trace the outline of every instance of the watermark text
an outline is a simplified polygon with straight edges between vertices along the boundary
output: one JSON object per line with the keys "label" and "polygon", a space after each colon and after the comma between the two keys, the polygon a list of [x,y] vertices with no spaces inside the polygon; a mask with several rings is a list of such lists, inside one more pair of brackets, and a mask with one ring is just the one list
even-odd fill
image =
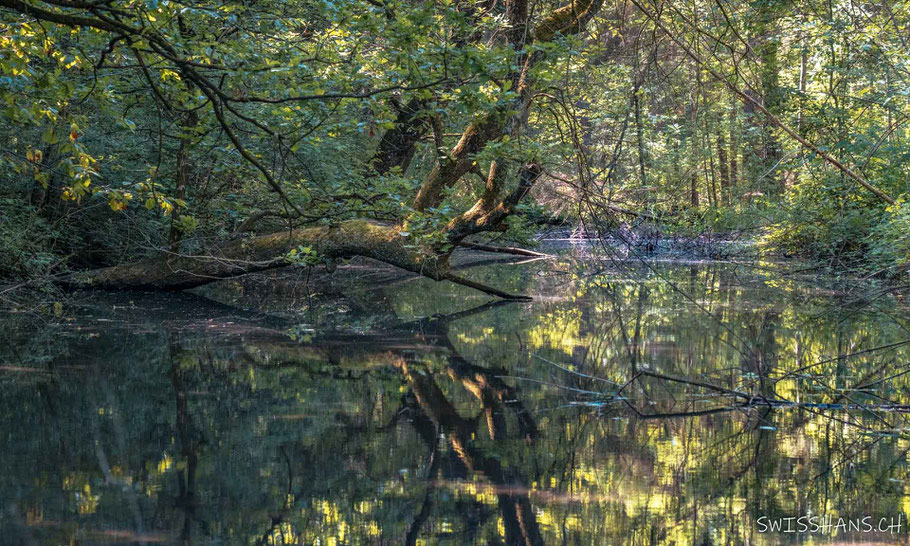
{"label": "watermark text", "polygon": [[903,513],[894,516],[882,517],[866,516],[836,517],[829,515],[824,516],[808,515],[785,517],[774,517],[762,516],[756,519],[756,527],[759,533],[787,533],[808,534],[837,535],[849,533],[881,533],[900,534],[903,523]]}

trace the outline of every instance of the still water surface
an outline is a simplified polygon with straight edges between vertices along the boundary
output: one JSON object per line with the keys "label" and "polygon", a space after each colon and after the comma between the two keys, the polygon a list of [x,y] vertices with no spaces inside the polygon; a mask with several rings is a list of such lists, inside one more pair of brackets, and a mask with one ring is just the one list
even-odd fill
{"label": "still water surface", "polygon": [[[226,284],[206,290],[222,303],[196,295],[83,294],[56,316],[7,315],[0,318],[0,542],[12,544],[660,544],[907,543],[910,528],[909,403],[907,306],[888,297],[865,298],[831,282],[785,275],[792,266],[753,267],[716,263],[605,264],[564,252],[556,259],[516,265],[496,260],[462,273],[499,287],[536,295],[532,303],[494,303],[467,289],[387,274],[339,271],[332,282],[336,295],[321,297],[299,276]],[[903,518],[899,533],[763,533],[756,520],[803,516]]]}

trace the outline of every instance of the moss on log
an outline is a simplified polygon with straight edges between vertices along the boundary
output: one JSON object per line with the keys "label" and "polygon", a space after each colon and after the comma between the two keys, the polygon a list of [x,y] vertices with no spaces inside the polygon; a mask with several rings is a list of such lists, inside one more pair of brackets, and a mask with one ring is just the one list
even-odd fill
{"label": "moss on log", "polygon": [[154,290],[183,290],[203,285],[218,280],[291,265],[288,255],[292,249],[308,245],[316,254],[328,258],[369,257],[438,280],[443,279],[448,271],[447,260],[432,256],[425,256],[406,246],[407,240],[399,232],[401,228],[365,220],[352,220],[333,226],[320,226],[303,228],[237,240],[226,245],[207,255],[187,255],[171,254],[126,264],[76,274],[66,279],[66,283],[74,286],[113,289]]}

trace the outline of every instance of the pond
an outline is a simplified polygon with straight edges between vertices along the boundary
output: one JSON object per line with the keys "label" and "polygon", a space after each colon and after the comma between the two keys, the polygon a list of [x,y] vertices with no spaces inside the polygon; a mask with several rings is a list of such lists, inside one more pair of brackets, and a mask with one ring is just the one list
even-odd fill
{"label": "pond", "polygon": [[6,335],[0,346],[0,542],[15,544],[654,544],[907,543],[910,507],[910,383],[907,307],[876,289],[803,276],[793,264],[756,264],[604,261],[570,246],[551,259],[524,262],[471,255],[461,275],[534,297],[533,302],[497,302],[468,289],[356,266],[340,269],[319,295],[303,270],[218,285],[200,294],[84,293],[42,317],[17,313],[0,317]]}

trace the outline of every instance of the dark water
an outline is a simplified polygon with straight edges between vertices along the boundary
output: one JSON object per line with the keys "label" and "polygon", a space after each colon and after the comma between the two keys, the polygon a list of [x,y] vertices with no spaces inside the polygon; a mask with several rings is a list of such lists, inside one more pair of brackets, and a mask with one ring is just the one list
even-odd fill
{"label": "dark water", "polygon": [[[502,263],[464,270],[466,276],[537,297],[533,303],[493,303],[469,290],[385,274],[339,271],[333,288],[344,296],[319,296],[311,283],[262,279],[210,289],[224,304],[193,295],[84,294],[54,314],[1,317],[4,334],[0,352],[0,543],[9,544],[616,544],[908,543],[910,429],[904,404],[910,404],[907,305],[869,289],[849,292],[828,281],[805,282],[784,274],[791,266],[761,268],[714,264],[611,265],[565,257],[520,265]],[[828,519],[833,527],[804,533],[763,532],[771,520],[802,516]],[[881,533],[835,528],[839,520],[866,518],[877,532],[883,518],[903,525]]]}

